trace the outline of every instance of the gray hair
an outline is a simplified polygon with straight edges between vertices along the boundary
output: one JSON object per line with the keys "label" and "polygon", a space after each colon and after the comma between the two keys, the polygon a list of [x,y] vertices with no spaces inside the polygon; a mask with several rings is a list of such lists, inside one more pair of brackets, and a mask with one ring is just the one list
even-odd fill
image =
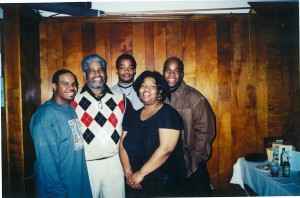
{"label": "gray hair", "polygon": [[100,56],[96,54],[93,54],[89,55],[85,57],[84,58],[81,63],[82,71],[86,73],[87,72],[88,72],[90,64],[93,62],[97,62],[101,67],[103,69],[106,71],[107,63],[104,58],[103,58]]}

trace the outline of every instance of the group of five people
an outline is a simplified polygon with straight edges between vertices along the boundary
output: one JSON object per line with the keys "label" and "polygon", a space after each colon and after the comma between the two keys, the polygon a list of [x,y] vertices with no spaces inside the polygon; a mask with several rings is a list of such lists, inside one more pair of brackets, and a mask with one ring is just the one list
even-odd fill
{"label": "group of five people", "polygon": [[82,197],[107,198],[167,196],[209,196],[211,189],[206,163],[211,153],[211,146],[215,133],[215,116],[206,98],[197,90],[184,83],[184,64],[178,57],[170,57],[164,62],[163,75],[155,71],[145,71],[134,80],[136,72],[136,62],[133,56],[129,54],[123,54],[116,60],[116,66],[119,82],[111,88],[106,85],[107,77],[107,62],[96,53],[85,57],[82,62],[85,84],[79,91],[77,78],[71,71],[64,69],[59,70],[52,76],[53,97],[38,108],[32,117],[30,127],[36,153],[36,161],[35,165],[37,197]]}

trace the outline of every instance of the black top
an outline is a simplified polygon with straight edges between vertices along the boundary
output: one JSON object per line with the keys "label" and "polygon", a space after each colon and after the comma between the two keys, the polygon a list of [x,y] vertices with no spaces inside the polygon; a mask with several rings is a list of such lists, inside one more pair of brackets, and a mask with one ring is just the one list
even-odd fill
{"label": "black top", "polygon": [[[177,111],[167,104],[165,104],[156,113],[146,120],[142,121],[140,118],[141,110],[129,113],[131,114],[124,117],[123,124],[124,131],[128,132],[124,140],[124,146],[128,154],[131,165],[134,171],[140,169],[146,161],[148,161],[154,152],[159,146],[159,129],[165,128],[166,129],[175,129],[181,132],[183,128],[183,123],[181,118]],[[160,167],[156,170],[144,178],[146,179],[156,179],[154,180],[168,178],[168,180],[179,180],[184,177],[185,173],[185,167],[181,139],[180,137],[178,143],[174,150],[166,162]]]}

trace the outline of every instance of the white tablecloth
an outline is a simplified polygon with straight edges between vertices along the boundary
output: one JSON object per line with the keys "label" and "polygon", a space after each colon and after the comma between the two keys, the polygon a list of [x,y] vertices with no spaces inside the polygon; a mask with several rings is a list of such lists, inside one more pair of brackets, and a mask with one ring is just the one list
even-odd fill
{"label": "white tablecloth", "polygon": [[234,184],[239,184],[244,190],[246,184],[255,192],[260,196],[291,196],[300,195],[300,171],[293,170],[290,177],[271,177],[270,172],[268,171],[256,168],[257,165],[263,164],[268,162],[251,162],[247,161],[243,158],[239,158],[234,165],[233,170],[233,175],[230,182]]}

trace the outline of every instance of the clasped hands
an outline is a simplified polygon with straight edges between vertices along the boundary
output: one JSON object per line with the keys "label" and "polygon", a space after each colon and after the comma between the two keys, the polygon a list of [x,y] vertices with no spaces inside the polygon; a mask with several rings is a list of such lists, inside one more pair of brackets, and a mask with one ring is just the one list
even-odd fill
{"label": "clasped hands", "polygon": [[132,188],[137,189],[142,189],[141,181],[142,182],[144,178],[144,175],[140,172],[142,171],[137,171],[134,173],[133,173],[130,171],[125,174],[126,179],[126,183]]}

